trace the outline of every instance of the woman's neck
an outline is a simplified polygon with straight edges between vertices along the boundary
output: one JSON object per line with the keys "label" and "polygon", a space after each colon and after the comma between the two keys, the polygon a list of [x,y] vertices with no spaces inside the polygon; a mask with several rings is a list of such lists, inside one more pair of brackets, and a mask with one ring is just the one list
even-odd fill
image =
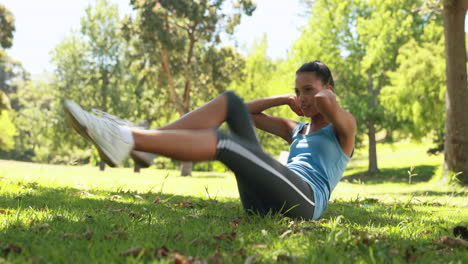
{"label": "woman's neck", "polygon": [[319,114],[317,114],[311,118],[310,126],[311,130],[310,132],[315,132],[326,126],[330,124],[330,123],[323,115]]}

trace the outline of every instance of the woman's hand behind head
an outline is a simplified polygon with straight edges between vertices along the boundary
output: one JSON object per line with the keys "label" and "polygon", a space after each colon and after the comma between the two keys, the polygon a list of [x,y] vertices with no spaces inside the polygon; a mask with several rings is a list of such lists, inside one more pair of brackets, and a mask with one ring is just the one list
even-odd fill
{"label": "woman's hand behind head", "polygon": [[299,116],[304,116],[304,114],[301,109],[299,105],[298,104],[297,100],[297,96],[293,94],[288,94],[288,104],[292,111],[296,113]]}

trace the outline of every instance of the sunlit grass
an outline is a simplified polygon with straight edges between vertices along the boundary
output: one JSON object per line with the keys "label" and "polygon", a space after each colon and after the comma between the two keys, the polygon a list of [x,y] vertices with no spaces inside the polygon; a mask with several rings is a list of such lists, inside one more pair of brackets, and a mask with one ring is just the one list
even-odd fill
{"label": "sunlit grass", "polygon": [[[453,237],[454,226],[468,226],[468,202],[466,189],[440,185],[436,181],[426,182],[438,172],[443,157],[425,155],[426,147],[409,143],[379,148],[381,174],[367,176],[365,154],[358,151],[346,175],[333,194],[328,208],[320,221],[300,221],[274,216],[266,217],[248,216],[241,208],[234,176],[229,173],[195,173],[193,177],[179,177],[177,171],[144,170],[138,175],[130,169],[108,169],[100,173],[96,167],[53,166],[0,160],[0,246],[3,250],[0,261],[19,262],[88,263],[153,262],[172,263],[177,260],[231,263],[243,263],[247,260],[269,263],[279,261],[298,263],[397,263],[406,262],[429,263],[466,263],[468,259],[467,250],[462,246],[450,246],[444,242],[444,236]],[[432,174],[415,176],[413,184],[409,184],[407,170],[415,166],[414,173]],[[129,254],[124,251],[137,248]]]}

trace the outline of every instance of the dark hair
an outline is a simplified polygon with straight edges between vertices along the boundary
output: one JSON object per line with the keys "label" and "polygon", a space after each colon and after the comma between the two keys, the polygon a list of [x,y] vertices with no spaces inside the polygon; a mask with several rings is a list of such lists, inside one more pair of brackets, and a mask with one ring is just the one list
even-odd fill
{"label": "dark hair", "polygon": [[330,70],[327,65],[318,60],[316,60],[303,64],[296,72],[296,76],[298,73],[309,72],[314,72],[317,76],[317,77],[321,79],[323,84],[328,85],[332,85],[330,86],[334,87],[334,81]]}

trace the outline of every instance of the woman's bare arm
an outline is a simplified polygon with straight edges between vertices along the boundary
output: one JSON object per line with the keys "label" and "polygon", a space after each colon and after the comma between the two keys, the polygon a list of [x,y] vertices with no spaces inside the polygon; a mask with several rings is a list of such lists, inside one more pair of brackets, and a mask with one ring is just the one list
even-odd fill
{"label": "woman's bare arm", "polygon": [[318,92],[315,96],[315,101],[317,110],[333,124],[334,128],[343,150],[349,157],[353,151],[355,140],[355,136],[357,128],[356,121],[352,114],[351,114],[340,107],[336,99],[336,95],[330,90],[325,90]]}
{"label": "woman's bare arm", "polygon": [[287,94],[283,95],[275,96],[270,97],[262,98],[247,102],[246,105],[250,112],[257,128],[281,137],[289,143],[291,143],[291,137],[292,131],[297,124],[297,122],[287,119],[273,116],[263,113],[267,109],[283,105],[289,105],[294,112],[299,115],[303,115],[301,111],[296,102],[296,96],[291,94]]}

